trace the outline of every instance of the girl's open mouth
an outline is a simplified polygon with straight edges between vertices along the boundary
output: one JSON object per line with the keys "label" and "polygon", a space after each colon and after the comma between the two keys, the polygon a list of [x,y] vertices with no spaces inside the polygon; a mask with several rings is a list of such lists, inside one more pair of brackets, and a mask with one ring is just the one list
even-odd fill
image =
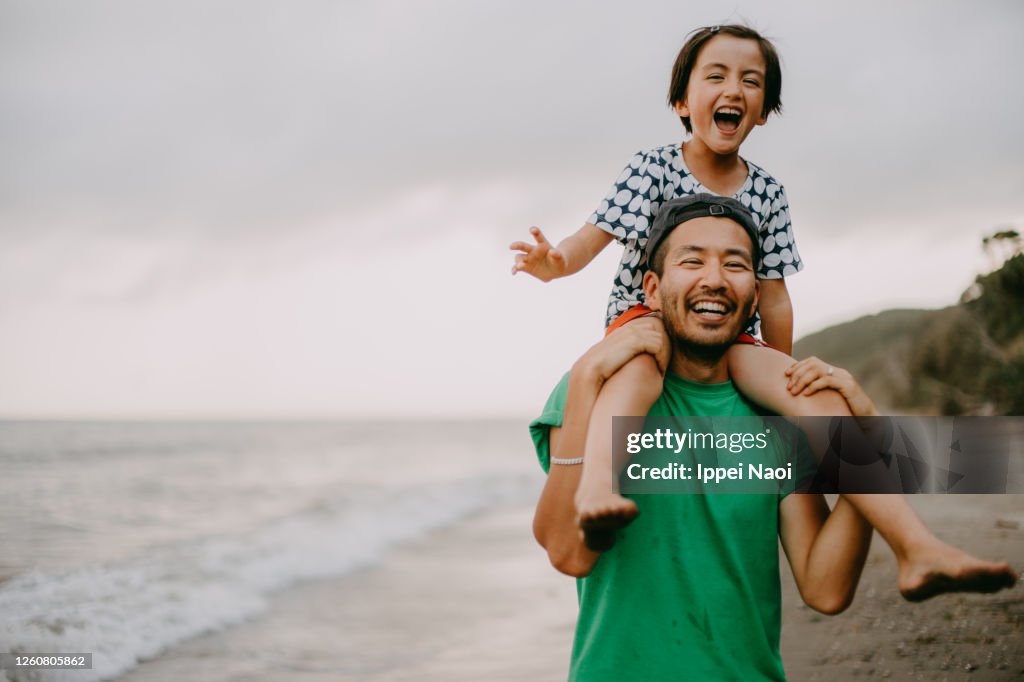
{"label": "girl's open mouth", "polygon": [[741,119],[741,114],[734,110],[726,109],[715,112],[714,117],[715,123],[719,130],[726,133],[732,133],[737,130]]}

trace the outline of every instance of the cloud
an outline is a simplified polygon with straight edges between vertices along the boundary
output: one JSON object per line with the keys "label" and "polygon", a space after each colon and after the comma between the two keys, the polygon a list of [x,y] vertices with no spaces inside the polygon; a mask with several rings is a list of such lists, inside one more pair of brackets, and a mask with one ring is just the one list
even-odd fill
{"label": "cloud", "polygon": [[[707,2],[680,15],[678,3],[322,2],[283,6],[272,2],[6,3],[0,9],[0,312],[4,324],[1,410],[144,410],[383,410],[394,398],[373,368],[390,367],[414,379],[402,409],[473,410],[482,406],[520,411],[596,337],[615,259],[612,250],[580,276],[546,287],[503,276],[511,262],[504,246],[536,223],[555,241],[583,223],[634,151],[681,139],[681,126],[663,102],[670,66],[687,30],[743,16],[777,40],[785,64],[784,114],[754,132],[742,151],[786,183],[806,270],[792,281],[798,331],[885,306],[946,303],[978,265],[973,254],[982,233],[1021,216],[1018,188],[1024,183],[1024,130],[1013,123],[1024,102],[1016,71],[1024,59],[1024,7],[1015,2],[956,4],[875,2],[845,7],[782,2],[743,7]],[[407,315],[385,314],[382,299],[406,303]],[[513,357],[518,389],[504,387]],[[427,385],[450,387],[435,400]],[[450,306],[470,316],[450,319]]]}
{"label": "cloud", "polygon": [[[731,5],[710,5],[680,24],[656,20],[673,12],[668,2],[627,9],[618,4],[374,3],[307,3],[288,13],[271,3],[184,3],[131,6],[103,2],[91,6],[7,4],[8,29],[0,61],[5,162],[0,168],[0,199],[4,231],[57,229],[130,234],[186,231],[240,235],[288,229],[362,203],[391,201],[424,181],[457,185],[487,176],[499,182],[536,178],[538,186],[566,176],[604,186],[631,151],[679,138],[682,131],[663,103],[668,67],[687,29],[737,14]],[[1023,12],[1017,5],[952,6],[880,4],[855,10],[782,3],[751,19],[779,41],[786,65],[786,114],[752,137],[749,154],[789,184],[807,181],[807,206],[843,203],[861,187],[899,187],[903,197],[919,205],[961,192],[1001,205],[1024,172],[1009,150],[1024,148],[1024,131],[1013,125],[992,125],[992,111],[1015,112],[1024,104],[1022,89],[1012,87],[1012,65],[1024,62],[1024,48],[1014,36]],[[867,210],[863,200],[849,210]]]}

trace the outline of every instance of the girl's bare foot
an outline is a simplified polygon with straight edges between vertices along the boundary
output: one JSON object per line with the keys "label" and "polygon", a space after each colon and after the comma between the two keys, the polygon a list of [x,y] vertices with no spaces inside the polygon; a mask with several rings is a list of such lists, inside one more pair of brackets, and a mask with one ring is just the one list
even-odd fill
{"label": "girl's bare foot", "polygon": [[592,495],[578,494],[576,499],[577,519],[586,546],[593,551],[600,552],[608,551],[615,543],[617,531],[634,520],[640,511],[634,502],[616,493],[608,491]]}
{"label": "girl's bare foot", "polygon": [[913,602],[923,601],[939,594],[951,592],[967,592],[990,593],[1014,586],[1020,576],[1005,562],[990,562],[979,559],[938,541],[936,546],[916,553],[911,561],[901,562],[899,574],[899,590],[904,598]]}

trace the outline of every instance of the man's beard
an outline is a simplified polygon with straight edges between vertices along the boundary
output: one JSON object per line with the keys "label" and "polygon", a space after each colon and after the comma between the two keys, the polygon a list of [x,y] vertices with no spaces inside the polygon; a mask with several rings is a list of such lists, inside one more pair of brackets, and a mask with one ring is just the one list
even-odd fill
{"label": "man's beard", "polygon": [[687,328],[682,319],[690,313],[689,301],[682,308],[682,318],[679,313],[680,308],[678,296],[666,296],[662,290],[662,313],[667,332],[673,344],[673,349],[702,364],[709,365],[717,363],[734,343],[736,339],[746,326],[753,314],[754,291],[743,301],[737,303],[735,310],[741,311],[739,315],[735,315],[728,325],[712,330]]}

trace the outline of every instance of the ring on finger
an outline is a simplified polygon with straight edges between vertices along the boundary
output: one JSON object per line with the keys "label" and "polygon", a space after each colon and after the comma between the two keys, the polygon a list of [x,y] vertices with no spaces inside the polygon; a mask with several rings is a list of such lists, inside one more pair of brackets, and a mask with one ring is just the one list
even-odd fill
{"label": "ring on finger", "polygon": [[826,371],[827,376],[833,376],[834,372],[834,368],[831,366],[827,366],[827,373]]}

